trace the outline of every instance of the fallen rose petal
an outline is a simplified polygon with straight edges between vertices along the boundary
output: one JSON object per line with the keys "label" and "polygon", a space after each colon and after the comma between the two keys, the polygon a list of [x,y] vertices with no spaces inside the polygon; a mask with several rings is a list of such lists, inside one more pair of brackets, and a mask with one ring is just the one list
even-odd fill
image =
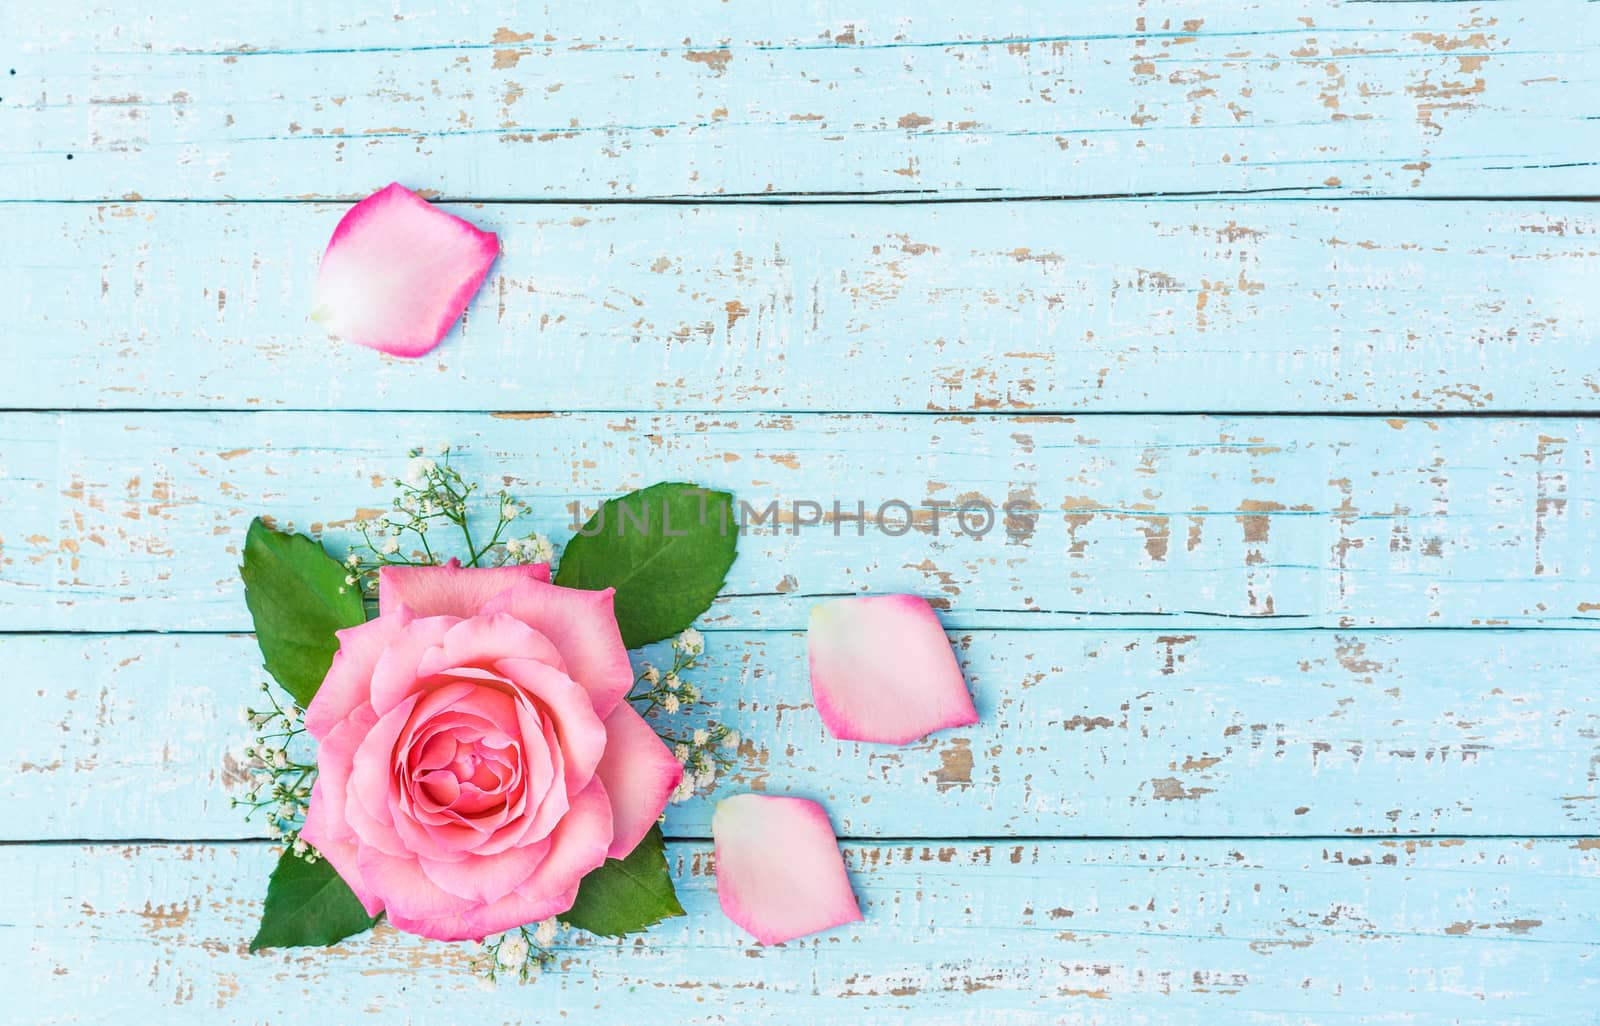
{"label": "fallen rose petal", "polygon": [[816,802],[799,798],[741,794],[720,801],[714,814],[715,868],[719,900],[726,915],[763,944],[780,943],[863,919],[840,854],[835,834],[824,810]]}
{"label": "fallen rose petal", "polygon": [[480,286],[498,252],[498,237],[436,207],[395,182],[355,205],[339,222],[322,258],[312,318],[338,337],[400,357],[418,357],[437,347]]}
{"label": "fallen rose petal", "polygon": [[978,717],[947,636],[927,601],[912,595],[890,595],[837,599],[812,608],[807,639],[814,700],[828,731],[838,739],[899,744],[910,742],[938,730],[977,723]]}

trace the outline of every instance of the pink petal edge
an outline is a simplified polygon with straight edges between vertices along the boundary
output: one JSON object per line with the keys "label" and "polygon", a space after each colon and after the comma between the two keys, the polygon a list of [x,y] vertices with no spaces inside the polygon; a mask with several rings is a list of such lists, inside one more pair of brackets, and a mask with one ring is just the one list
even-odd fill
{"label": "pink petal edge", "polygon": [[514,565],[492,568],[462,567],[456,558],[441,566],[386,566],[379,570],[379,616],[390,615],[404,608],[417,617],[448,615],[464,618],[473,617],[492,599],[525,581],[550,582],[549,564]]}
{"label": "pink petal edge", "polygon": [[850,923],[864,920],[846,872],[833,829],[821,805],[803,798],[742,794],[723,799],[716,808],[712,824],[718,897],[726,916],[763,944],[781,943]]}
{"label": "pink petal edge", "polygon": [[672,752],[643,718],[626,701],[618,704],[604,721],[607,734],[606,750],[595,772],[611,800],[614,819],[614,831],[608,858],[622,859],[632,852],[659,817],[672,793],[682,780],[684,770]]}
{"label": "pink petal edge", "polygon": [[318,277],[313,319],[323,322],[332,335],[397,356],[412,358],[424,355],[440,343],[480,287],[499,250],[498,237],[444,211],[399,184],[393,183],[353,206],[339,222],[324,253]]}
{"label": "pink petal edge", "polygon": [[931,607],[924,599],[907,594],[836,599],[814,607],[809,620],[808,646],[813,696],[819,713],[830,734],[839,739],[903,745],[938,730],[978,723],[978,716],[949,641]]}

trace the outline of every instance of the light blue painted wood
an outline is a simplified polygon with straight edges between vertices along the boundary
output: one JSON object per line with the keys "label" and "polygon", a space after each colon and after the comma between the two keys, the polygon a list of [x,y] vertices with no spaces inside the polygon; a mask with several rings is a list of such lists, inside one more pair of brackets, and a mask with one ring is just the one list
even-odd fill
{"label": "light blue painted wood", "polygon": [[[1546,835],[1600,833],[1594,767],[1600,760],[1600,642],[1590,632],[1420,631],[1399,632],[1201,631],[1190,633],[1078,630],[957,633],[954,638],[982,723],[902,747],[839,742],[828,736],[812,706],[804,634],[715,632],[696,680],[708,705],[678,719],[681,734],[711,718],[739,729],[744,742],[718,793],[802,790],[824,801],[841,833],[853,837],[938,837],[1409,834]],[[194,839],[257,835],[226,799],[239,791],[250,733],[236,718],[264,676],[253,638],[242,636],[47,636],[0,640],[12,683],[11,715],[0,719],[0,836],[7,839],[160,837]],[[665,829],[675,837],[708,837],[713,802],[702,798],[670,808]]]}
{"label": "light blue painted wood", "polygon": [[19,407],[504,409],[1366,411],[1370,410],[1600,410],[1592,282],[1600,279],[1599,220],[1587,204],[1389,204],[1339,205],[1160,202],[854,207],[823,213],[812,207],[458,206],[454,211],[500,234],[503,255],[460,328],[430,357],[412,362],[329,341],[307,319],[320,251],[343,205],[24,205],[7,208],[8,230],[30,243],[0,251],[0,278],[12,283],[21,313],[0,348],[29,372],[0,379],[0,405]]}
{"label": "light blue painted wood", "polygon": [[[1105,625],[1173,630],[1202,626],[1593,626],[1600,588],[1591,578],[1599,489],[1591,421],[1571,418],[1400,420],[1346,418],[789,416],[785,415],[541,415],[522,420],[478,414],[7,414],[0,419],[0,628],[11,630],[249,630],[235,565],[247,523],[257,513],[324,536],[342,554],[355,518],[389,506],[406,445],[448,440],[465,448],[460,466],[471,478],[506,484],[534,507],[528,526],[567,538],[575,500],[586,516],[604,498],[666,478],[729,488],[758,514],[777,501],[782,519],[751,525],[725,590],[704,620],[714,627],[802,628],[816,596],[866,591],[923,593],[947,608],[951,627]],[[975,505],[981,498],[997,509],[994,530],[978,539],[955,531],[955,513],[924,511],[910,532],[892,501]],[[836,498],[846,518],[816,527],[797,528],[792,503],[813,500],[830,516]],[[870,526],[853,520],[857,501],[865,502]]]}
{"label": "light blue painted wood", "polygon": [[[905,536],[753,535],[717,608],[707,684],[748,739],[734,784],[822,797],[846,834],[930,839],[846,851],[869,917],[863,926],[778,949],[756,949],[717,912],[704,843],[671,849],[689,917],[635,941],[577,943],[538,990],[473,991],[462,951],[385,932],[329,952],[245,955],[272,855],[266,846],[0,846],[0,946],[10,1018],[50,1022],[281,1021],[287,1008],[382,1022],[1060,1023],[1578,1023],[1595,1018],[1595,644],[1593,626],[1595,458],[1586,420],[993,416],[990,411],[1592,411],[1594,220],[1585,207],[1547,203],[1047,203],[898,207],[473,206],[464,212],[503,234],[501,275],[437,356],[411,365],[324,343],[304,329],[305,290],[337,208],[307,204],[163,205],[141,199],[355,198],[395,178],[460,199],[946,199],[1271,190],[1303,198],[1594,195],[1597,6],[1578,2],[1123,4],[619,4],[525,8],[508,0],[221,6],[183,0],[140,15],[94,0],[0,7],[0,199],[8,204],[5,407],[437,409],[442,413],[0,415],[0,631],[237,630],[248,626],[233,569],[243,525],[258,510],[344,540],[412,440],[464,442],[470,471],[510,481],[558,536],[564,505],[667,476],[692,476],[756,499],[1028,500],[1041,508],[979,541],[921,527]],[[247,636],[4,636],[14,704],[0,723],[0,833],[10,839],[226,836],[241,829],[220,802],[235,694],[260,672]],[[984,717],[981,725],[895,752],[830,741],[808,706],[799,626],[816,595],[917,590],[944,605]],[[458,412],[493,408],[601,411],[513,422]],[[1316,839],[1344,832],[1509,834],[1495,838]],[[704,836],[705,802],[674,809],[669,830]],[[1188,835],[1137,842],[1023,840],[1100,833]],[[867,410],[975,416],[806,416]],[[1300,835],[1300,839],[1203,841],[1197,835]]]}
{"label": "light blue painted wood", "polygon": [[1185,0],[1154,10],[1119,3],[983,5],[951,0],[922,4],[592,4],[551,8],[454,0],[415,7],[386,0],[294,8],[181,1],[139,18],[92,0],[6,5],[0,31],[11,44],[0,116],[0,198],[287,198],[359,196],[396,178],[458,198],[615,198],[840,193],[981,196],[1276,189],[1328,195],[1584,195],[1596,192],[1596,7],[1583,2],[1344,4],[1328,0],[1234,4]]}
{"label": "light blue painted wood", "polygon": [[488,995],[465,983],[470,947],[411,939],[386,929],[326,952],[246,953],[272,855],[269,847],[1,847],[1,955],[9,975],[8,1012],[24,1021],[107,1023],[190,1020],[274,1023],[314,1002],[336,1021],[613,1024],[619,1021],[934,1026],[1241,1023],[1307,1026],[1332,1022],[1489,1026],[1591,1022],[1600,984],[1594,969],[1600,902],[1597,854],[1569,841],[1349,841],[959,843],[848,848],[846,854],[867,921],[820,937],[769,949],[756,946],[718,911],[706,845],[673,845],[670,855],[687,916],[641,937],[566,946],[560,967],[530,988],[506,986]]}

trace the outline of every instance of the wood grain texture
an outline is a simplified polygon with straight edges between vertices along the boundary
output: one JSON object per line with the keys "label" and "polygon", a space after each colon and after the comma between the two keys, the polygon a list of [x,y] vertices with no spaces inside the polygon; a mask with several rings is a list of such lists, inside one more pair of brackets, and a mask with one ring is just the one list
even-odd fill
{"label": "wood grain texture", "polygon": [[0,405],[13,407],[502,409],[1327,411],[1600,410],[1600,370],[1591,356],[1599,329],[1589,297],[1600,270],[1600,220],[1588,204],[1463,204],[1369,204],[1123,202],[818,208],[463,205],[452,210],[501,235],[503,255],[464,322],[434,354],[413,362],[327,341],[308,319],[320,248],[345,208],[329,204],[21,205],[7,209],[8,229],[30,243],[0,252],[0,273],[21,299],[21,314],[0,350],[30,371],[0,379]]}
{"label": "wood grain texture", "polygon": [[839,194],[983,197],[1260,190],[1366,195],[1580,195],[1596,193],[1596,8],[1588,3],[1398,4],[1173,2],[1153,11],[1118,3],[984,5],[945,0],[890,11],[821,0],[798,4],[592,4],[548,13],[454,0],[428,5],[365,2],[289,11],[184,1],[139,18],[97,0],[5,5],[0,30],[11,45],[0,117],[0,199],[358,197],[396,178],[452,197],[483,199]]}
{"label": "wood grain texture", "polygon": [[[1599,486],[1591,421],[1576,418],[1399,420],[1352,418],[790,416],[776,415],[480,415],[12,413],[0,417],[0,630],[249,630],[236,570],[242,535],[253,514],[320,535],[342,556],[355,519],[388,508],[406,444],[450,441],[462,447],[461,467],[470,478],[508,487],[534,507],[528,523],[563,541],[571,532],[573,501],[585,516],[606,497],[659,480],[691,480],[732,491],[755,512],[725,590],[704,620],[713,627],[802,628],[817,596],[871,591],[924,593],[946,609],[950,627],[1109,625],[1175,630],[1199,626],[1593,626],[1600,590],[1591,577]],[[980,499],[996,510],[991,532],[978,537],[960,531],[955,508],[967,504],[970,524],[983,525]]]}
{"label": "wood grain texture", "polygon": [[1063,1023],[1191,1026],[1195,1023],[1318,1024],[1333,1021],[1491,1026],[1590,1022],[1599,986],[1594,969],[1600,902],[1600,852],[1581,842],[1486,840],[921,844],[846,848],[866,922],[813,939],[765,949],[748,940],[717,908],[708,846],[674,844],[668,854],[687,914],[635,939],[566,941],[559,967],[528,990],[512,985],[484,995],[465,982],[471,947],[416,940],[384,928],[327,952],[246,953],[272,855],[270,847],[8,847],[0,850],[0,871],[11,885],[0,892],[0,954],[15,982],[8,1011],[28,1020],[118,1023],[185,1019],[280,1023],[284,1011],[314,999],[342,1021],[521,1023],[536,1009],[541,1020],[612,1025],[623,1008],[656,1021],[718,1023],[915,1024],[962,1026]]}
{"label": "wood grain texture", "polygon": [[[841,833],[854,837],[1295,836],[1358,833],[1537,835],[1600,833],[1600,700],[1591,684],[1600,672],[1600,643],[1588,632],[1101,631],[958,632],[954,638],[982,723],[901,747],[839,742],[827,735],[812,705],[803,633],[713,632],[704,664],[693,676],[708,705],[678,719],[681,734],[711,718],[742,732],[737,768],[723,776],[718,796],[749,790],[804,794],[824,801]],[[265,676],[252,638],[237,636],[54,636],[10,637],[4,643],[14,715],[0,719],[0,833],[5,839],[219,838],[257,834],[226,801],[241,791],[250,734],[236,716]],[[702,798],[670,808],[665,829],[677,837],[708,837],[713,801]],[[668,661],[660,645],[644,657]]]}

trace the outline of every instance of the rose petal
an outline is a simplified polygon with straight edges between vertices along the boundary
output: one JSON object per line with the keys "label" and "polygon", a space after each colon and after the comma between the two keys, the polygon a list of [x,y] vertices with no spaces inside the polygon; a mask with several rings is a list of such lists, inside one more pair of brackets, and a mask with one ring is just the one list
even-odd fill
{"label": "rose petal", "polygon": [[824,810],[815,802],[799,798],[743,794],[721,800],[714,814],[715,868],[719,900],[726,915],[763,944],[780,943],[863,919],[840,854],[835,835]]}
{"label": "rose petal", "polygon": [[422,918],[457,915],[468,911],[475,905],[470,898],[448,892],[433,882],[424,871],[415,855],[391,856],[373,847],[363,846],[359,852],[359,864],[362,877],[385,898],[386,913],[391,917]]}
{"label": "rose petal", "polygon": [[480,614],[507,613],[543,634],[555,644],[565,662],[568,675],[588,691],[597,716],[607,716],[634,684],[634,675],[616,623],[612,589],[588,591],[535,582],[524,582],[494,598],[483,607]]}
{"label": "rose petal", "polygon": [[366,884],[359,870],[357,837],[343,816],[351,759],[361,740],[377,720],[369,707],[361,707],[330,732],[319,750],[319,775],[313,786],[301,836],[325,858],[356,895],[369,915],[374,916],[383,909],[383,902]]}
{"label": "rose petal", "polygon": [[369,701],[373,669],[388,646],[411,619],[409,614],[402,613],[392,617],[382,617],[357,626],[336,631],[339,645],[327,674],[306,711],[305,724],[307,730],[314,738],[321,739],[358,706]]}
{"label": "rose petal", "polygon": [[810,616],[808,644],[813,695],[819,713],[831,735],[844,740],[902,744],[942,729],[977,723],[978,717],[947,636],[927,601],[908,594],[837,599],[814,607]]}
{"label": "rose petal", "polygon": [[588,692],[571,678],[545,663],[528,659],[511,658],[498,661],[495,670],[520,688],[537,704],[545,721],[553,723],[557,736],[557,746],[563,758],[566,787],[569,792],[578,792],[588,785],[604,753],[607,742],[606,729],[590,701]]}
{"label": "rose petal", "polygon": [[453,559],[443,566],[385,566],[379,570],[379,616],[387,616],[403,607],[416,616],[450,615],[465,618],[475,616],[489,600],[525,581],[550,582],[549,564],[518,565],[489,568],[462,568],[458,560]]}
{"label": "rose petal", "polygon": [[395,928],[438,940],[480,939],[486,935],[547,918],[571,909],[581,878],[604,862],[611,837],[610,828],[612,815],[603,785],[596,782],[572,798],[572,808],[552,836],[549,852],[534,872],[517,889],[492,904],[479,906],[460,913],[431,916],[412,916],[390,908],[386,915]]}
{"label": "rose petal", "polygon": [[477,292],[498,252],[498,237],[448,214],[395,182],[355,205],[340,221],[323,256],[316,289],[313,319],[322,322],[332,335],[397,356],[419,357],[436,347]]}
{"label": "rose petal", "polygon": [[434,616],[411,620],[403,630],[395,634],[374,665],[371,673],[369,702],[380,716],[425,688],[426,684],[419,678],[418,668],[431,649],[441,645],[445,634],[460,620],[450,616]]}
{"label": "rose petal", "polygon": [[595,773],[605,787],[614,813],[614,832],[608,858],[622,859],[635,848],[659,817],[673,791],[682,779],[683,767],[644,719],[626,701],[618,705],[604,721],[607,737],[605,753]]}
{"label": "rose petal", "polygon": [[534,659],[548,664],[564,673],[565,665],[556,646],[545,636],[514,617],[503,614],[477,615],[456,623],[445,636],[440,647],[429,652],[421,661],[417,670],[419,676],[428,676],[445,671],[468,667],[487,668],[499,659],[513,657]]}
{"label": "rose petal", "polygon": [[424,857],[418,859],[423,872],[438,886],[447,892],[469,898],[479,904],[492,903],[507,895],[530,876],[546,857],[551,842],[543,841],[531,846],[511,848],[491,856],[474,855],[456,862],[434,860]]}

